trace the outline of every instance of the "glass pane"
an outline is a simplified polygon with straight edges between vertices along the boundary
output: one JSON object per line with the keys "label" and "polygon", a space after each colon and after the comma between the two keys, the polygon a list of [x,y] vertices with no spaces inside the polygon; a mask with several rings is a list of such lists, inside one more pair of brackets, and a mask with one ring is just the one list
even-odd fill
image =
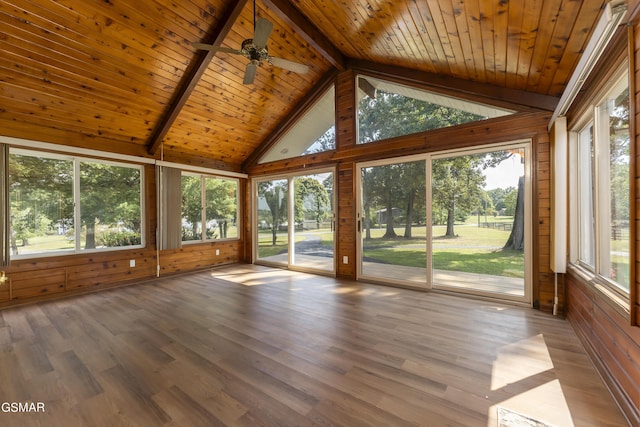
{"label": "glass pane", "polygon": [[293,184],[295,205],[294,210],[295,228],[293,237],[294,245],[294,251],[292,255],[292,264],[310,268],[333,271],[334,267],[334,252],[333,209],[332,203],[333,193],[333,173],[324,173],[293,178]]}
{"label": "glass pane", "polygon": [[317,100],[314,104],[278,141],[265,155],[260,158],[259,163],[270,162],[303,155],[331,150],[335,149],[335,91],[333,86]]}
{"label": "glass pane", "polygon": [[182,203],[182,242],[195,241],[202,241],[202,179],[200,176],[184,174],[181,179]]}
{"label": "glass pane", "polygon": [[507,115],[513,112],[511,111],[441,95],[369,77],[360,76],[357,80],[358,109],[357,113],[358,127],[358,143],[360,144],[431,130]]}
{"label": "glass pane", "polygon": [[237,222],[237,213],[238,209],[237,196],[238,182],[234,180],[218,178],[205,178],[206,226],[206,239],[219,239],[234,238],[238,237]]}
{"label": "glass pane", "polygon": [[73,213],[73,161],[25,155],[10,154],[10,165],[11,234],[10,241],[12,255],[43,253],[75,249]]}
{"label": "glass pane", "polygon": [[141,173],[139,168],[116,166],[101,163],[83,162],[80,165],[80,207],[82,228],[80,246],[83,249],[131,246],[141,244],[141,229],[142,217],[140,201],[141,197]]}
{"label": "glass pane", "polygon": [[278,263],[288,264],[288,218],[287,214],[288,188],[288,182],[285,178],[280,180],[275,180],[258,182],[257,187],[257,228],[258,238],[257,259]]}
{"label": "glass pane", "polygon": [[463,292],[487,294],[498,294],[511,297],[524,297],[525,258],[524,253],[525,221],[524,150],[516,148],[485,153],[444,158],[432,161],[432,251],[433,285]]}
{"label": "glass pane", "polygon": [[426,224],[425,220],[426,168],[425,160],[361,168],[362,219],[361,223],[362,233],[361,271],[364,276],[410,282],[414,284],[426,285]]}
{"label": "glass pane", "polygon": [[595,240],[594,203],[594,184],[593,180],[594,174],[593,125],[590,125],[579,134],[578,149],[578,192],[579,214],[578,218],[579,226],[579,260],[592,268],[595,266]]}
{"label": "glass pane", "polygon": [[605,105],[601,105],[599,113],[606,117],[607,139],[598,143],[607,144],[609,156],[609,173],[607,178],[608,188],[603,190],[607,191],[610,199],[608,205],[609,212],[608,219],[604,217],[603,227],[608,227],[609,237],[603,244],[608,252],[602,256],[601,274],[608,278],[625,291],[629,292],[630,244],[630,235],[629,231],[630,217],[630,189],[629,184],[630,168],[629,103],[628,88],[625,84],[624,88],[619,89],[611,94]]}

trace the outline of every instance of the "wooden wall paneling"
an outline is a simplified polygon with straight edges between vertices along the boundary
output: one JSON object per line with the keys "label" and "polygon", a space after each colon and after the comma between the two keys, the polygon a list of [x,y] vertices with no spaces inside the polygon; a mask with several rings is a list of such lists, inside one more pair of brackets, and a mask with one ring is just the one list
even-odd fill
{"label": "wooden wall paneling", "polygon": [[[208,268],[215,266],[240,262],[242,255],[243,242],[240,240],[234,240],[230,241],[223,241],[212,243],[204,243],[184,245],[181,249],[161,251],[160,258],[161,275],[198,270]],[[220,251],[219,255],[215,254],[216,249]]]}
{"label": "wooden wall paneling", "polygon": [[[338,161],[337,180],[336,188],[338,195],[336,224],[337,230],[337,277],[356,279],[356,230],[355,177],[355,163],[348,161]],[[336,143],[337,153],[356,144],[356,110],[355,99],[356,92],[355,74],[351,71],[345,71],[338,74],[336,86]],[[348,256],[348,264],[344,264],[342,259]]]}
{"label": "wooden wall paneling", "polygon": [[[338,181],[337,188],[338,194],[337,219],[336,223],[337,229],[337,276],[343,278],[356,279],[356,246],[357,242],[356,217],[355,182],[355,163],[339,163],[337,175]],[[342,261],[346,255],[348,263]]]}
{"label": "wooden wall paneling", "polygon": [[56,269],[51,269],[31,271],[11,274],[11,296],[13,300],[19,300],[36,297],[47,294],[48,295],[64,292],[66,289],[66,268],[58,268]]}
{"label": "wooden wall paneling", "polygon": [[599,292],[594,291],[591,284],[587,283],[570,270],[567,276],[568,319],[577,333],[606,383],[632,425],[640,425],[640,368],[637,363],[640,358],[640,332],[637,327],[632,327],[620,317],[616,310],[608,309],[608,304]]}

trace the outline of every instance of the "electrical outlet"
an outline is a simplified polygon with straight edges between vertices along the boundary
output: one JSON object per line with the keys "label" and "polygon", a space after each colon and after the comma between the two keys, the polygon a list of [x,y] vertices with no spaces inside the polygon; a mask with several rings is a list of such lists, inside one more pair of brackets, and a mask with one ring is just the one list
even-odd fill
{"label": "electrical outlet", "polygon": [[220,250],[218,249],[215,250],[215,255],[218,256],[220,255]]}
{"label": "electrical outlet", "polygon": [[343,256],[343,264],[347,264],[349,263],[348,256]]}
{"label": "electrical outlet", "polygon": [[130,262],[130,266],[131,268],[135,267],[136,264],[135,259],[131,259]]}

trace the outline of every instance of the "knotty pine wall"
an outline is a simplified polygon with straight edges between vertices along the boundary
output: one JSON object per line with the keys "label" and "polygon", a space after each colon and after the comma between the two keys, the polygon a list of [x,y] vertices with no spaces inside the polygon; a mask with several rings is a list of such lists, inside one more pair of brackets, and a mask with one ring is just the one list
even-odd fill
{"label": "knotty pine wall", "polygon": [[[356,253],[356,237],[355,166],[357,162],[445,150],[527,139],[532,139],[533,190],[533,233],[533,298],[535,307],[550,313],[553,309],[554,291],[554,277],[550,268],[550,149],[549,134],[547,128],[551,114],[546,112],[516,114],[504,117],[411,135],[360,145],[356,144],[355,72],[346,70],[336,77],[336,152],[329,155],[324,153],[255,166],[248,171],[252,176],[273,174],[294,171],[317,166],[336,165],[337,179],[335,187],[338,195],[337,210],[337,235],[336,256],[338,261],[337,277],[356,279],[355,257]],[[559,310],[561,314],[564,307],[563,287],[561,283],[560,290]],[[349,264],[342,263],[344,255],[348,257]]]}
{"label": "knotty pine wall", "polygon": [[[4,269],[10,280],[0,288],[0,307],[3,307],[93,291],[113,287],[139,283],[156,277],[157,261],[155,232],[156,226],[156,186],[154,165],[145,165],[145,187],[146,247],[140,249],[107,251],[79,254],[16,260],[12,260],[10,267]],[[160,276],[204,269],[212,266],[239,262],[243,258],[243,239],[184,245],[181,249],[160,251]],[[246,180],[240,180],[240,195],[246,191]],[[130,267],[130,259],[135,259],[135,267]],[[219,255],[215,255],[216,248],[220,251]]]}
{"label": "knotty pine wall", "polygon": [[[621,313],[603,293],[599,291],[575,269],[569,269],[566,276],[567,310],[567,318],[582,341],[600,373],[633,426],[640,426],[640,328],[632,325],[637,324],[640,302],[638,298],[640,285],[638,278],[640,235],[632,229],[630,234],[636,238],[632,242],[632,257],[635,261],[631,266],[631,289],[630,296],[632,305],[630,314]],[[628,32],[622,31],[611,52],[601,61],[593,79],[587,82],[588,87],[583,97],[568,114],[569,123],[590,105],[599,87],[610,79],[610,73],[628,58],[630,65],[630,90],[632,122],[631,131],[633,136],[632,159],[632,190],[635,203],[631,214],[637,231],[640,218],[640,160],[637,155],[640,151],[640,27],[637,20],[638,10],[637,1],[634,7],[630,4],[629,13],[633,18],[633,24],[628,28]]]}

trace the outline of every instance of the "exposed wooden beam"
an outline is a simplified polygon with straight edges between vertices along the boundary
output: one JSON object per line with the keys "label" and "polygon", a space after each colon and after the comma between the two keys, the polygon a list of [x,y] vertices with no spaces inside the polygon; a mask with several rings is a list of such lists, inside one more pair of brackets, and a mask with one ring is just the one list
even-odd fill
{"label": "exposed wooden beam", "polygon": [[287,0],[263,0],[263,4],[275,12],[293,29],[305,39],[315,50],[319,52],[335,67],[340,71],[345,70],[345,59],[341,52],[326,38],[324,34],[317,29],[306,17]]}
{"label": "exposed wooden beam", "polygon": [[[153,155],[157,152],[164,138],[191,94],[208,67],[215,54],[215,51],[198,51],[194,60],[184,76],[174,95],[173,99],[164,115],[152,133],[147,145],[149,153]],[[211,30],[212,38],[203,42],[210,44],[221,44],[240,15],[248,0],[238,0],[236,4],[233,8],[227,10],[222,20],[222,25]]]}
{"label": "exposed wooden beam", "polygon": [[292,110],[290,114],[282,120],[275,130],[269,135],[265,139],[249,156],[242,165],[242,171],[246,170],[256,164],[259,160],[278,140],[282,136],[304,115],[329,88],[329,87],[335,83],[335,79],[338,73],[336,69],[331,69],[309,92]]}
{"label": "exposed wooden beam", "polygon": [[356,72],[360,72],[375,77],[383,78],[395,82],[412,83],[440,93],[479,102],[489,103],[494,106],[523,111],[537,110],[554,111],[560,98],[551,96],[476,82],[390,65],[380,64],[362,60],[348,59],[347,66]]}
{"label": "exposed wooden beam", "polygon": [[359,78],[358,81],[358,87],[367,95],[372,99],[376,99],[376,89],[369,81],[364,78]]}

